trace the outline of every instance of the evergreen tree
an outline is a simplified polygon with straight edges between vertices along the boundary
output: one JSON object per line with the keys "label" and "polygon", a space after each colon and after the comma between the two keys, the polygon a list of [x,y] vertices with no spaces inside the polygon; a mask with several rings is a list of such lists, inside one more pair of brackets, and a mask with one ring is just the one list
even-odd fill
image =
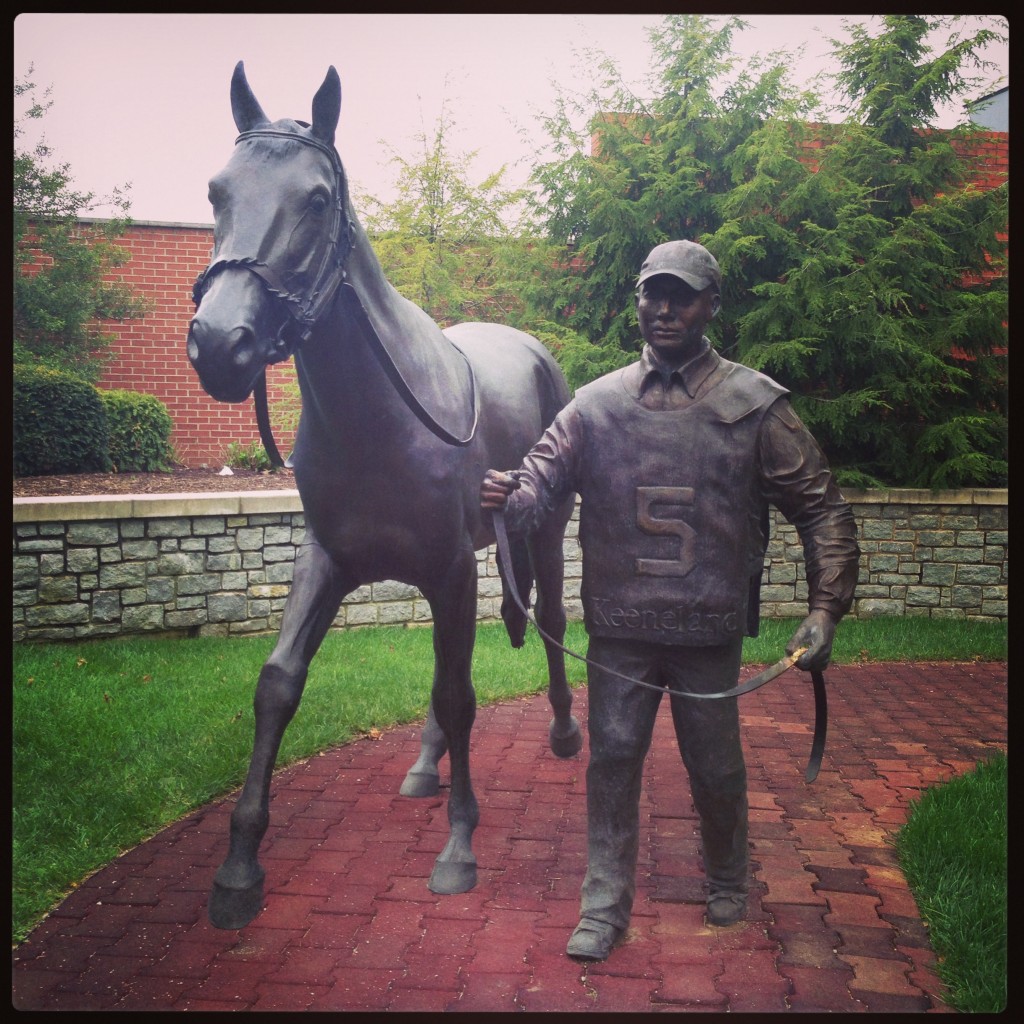
{"label": "evergreen tree", "polygon": [[144,315],[146,304],[123,284],[109,282],[107,274],[130,258],[126,250],[113,244],[128,226],[129,203],[124,189],[116,189],[111,199],[125,216],[87,226],[79,222],[94,200],[93,194],[75,190],[68,163],[52,164],[53,151],[43,140],[30,147],[23,142],[29,121],[42,118],[52,104],[48,93],[36,100],[31,65],[23,79],[14,83],[15,100],[29,105],[14,121],[13,199],[14,309],[14,361],[47,365],[96,380],[102,366],[101,350],[110,340],[99,322],[105,319],[124,320]]}
{"label": "evergreen tree", "polygon": [[[842,483],[920,486],[1002,485],[1006,478],[1005,356],[1006,280],[990,274],[1004,267],[1007,187],[984,192],[970,184],[969,165],[960,157],[972,131],[929,132],[936,105],[977,85],[964,70],[978,64],[977,50],[994,35],[987,29],[964,39],[952,34],[940,55],[931,58],[924,36],[939,28],[955,33],[955,22],[891,14],[875,38],[860,26],[847,26],[853,42],[834,45],[851,113],[841,125],[814,123],[822,111],[814,91],[798,91],[788,79],[788,56],[776,53],[739,69],[730,46],[741,20],[670,16],[651,37],[654,65],[651,101],[626,90],[611,64],[601,65],[605,82],[573,105],[566,97],[546,124],[554,155],[535,173],[549,232],[566,246],[563,268],[533,300],[552,304],[601,356],[581,362],[602,369],[634,359],[639,346],[632,293],[638,267],[651,247],[670,238],[702,241],[724,269],[723,311],[712,326],[714,343],[725,355],[767,372],[792,390],[796,409],[822,442]],[[581,130],[578,114],[593,114]]]}

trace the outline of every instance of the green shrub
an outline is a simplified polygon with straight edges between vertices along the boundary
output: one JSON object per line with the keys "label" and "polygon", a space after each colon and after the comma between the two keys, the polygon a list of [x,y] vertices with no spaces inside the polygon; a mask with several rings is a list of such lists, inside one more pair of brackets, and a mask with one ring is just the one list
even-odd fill
{"label": "green shrub", "polygon": [[265,449],[260,440],[255,440],[246,445],[234,442],[228,445],[225,456],[226,465],[234,469],[244,469],[262,471],[271,471],[273,468]]}
{"label": "green shrub", "polygon": [[97,389],[86,381],[71,374],[41,367],[21,365],[14,368],[13,409],[14,443],[14,472],[17,477],[65,473],[104,472],[110,469],[108,450],[109,436],[106,414]]}
{"label": "green shrub", "polygon": [[152,395],[126,390],[99,391],[106,413],[109,430],[109,455],[114,469],[119,472],[137,472],[168,471],[173,458],[170,436],[174,425],[165,406]]}

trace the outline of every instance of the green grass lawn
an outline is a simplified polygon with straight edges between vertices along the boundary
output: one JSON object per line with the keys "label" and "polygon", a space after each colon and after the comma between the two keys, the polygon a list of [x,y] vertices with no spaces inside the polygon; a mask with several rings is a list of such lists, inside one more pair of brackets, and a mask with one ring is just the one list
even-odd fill
{"label": "green grass lawn", "polygon": [[1007,1003],[1007,913],[1008,759],[1000,754],[963,776],[927,790],[911,806],[907,822],[899,832],[895,843],[901,866],[929,932],[938,961],[938,973],[949,988],[949,1003],[961,1012],[1000,1013]]}
{"label": "green grass lawn", "polygon": [[[252,700],[255,679],[274,642],[273,636],[224,639],[138,638],[63,644],[18,644],[13,655],[13,938],[17,943],[81,879],[177,818],[241,785],[251,752],[253,725]],[[313,663],[300,708],[285,735],[278,764],[283,765],[374,730],[420,719],[426,714],[433,661],[431,631],[396,627],[330,633]],[[837,634],[834,661],[1005,659],[1006,625],[901,619],[843,622]],[[542,645],[532,630],[523,649],[512,650],[500,625],[483,625],[478,631],[473,671],[481,704],[545,689],[546,669]],[[746,662],[771,662],[781,657],[795,622],[768,621],[745,649]],[[583,651],[587,641],[581,625],[572,623],[566,642]],[[570,658],[567,669],[574,684],[583,681],[586,667]]]}

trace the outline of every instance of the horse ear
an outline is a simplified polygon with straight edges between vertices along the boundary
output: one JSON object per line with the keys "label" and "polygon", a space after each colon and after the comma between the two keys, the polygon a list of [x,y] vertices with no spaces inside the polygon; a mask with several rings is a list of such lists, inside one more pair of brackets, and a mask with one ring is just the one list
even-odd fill
{"label": "horse ear", "polygon": [[240,133],[264,126],[270,123],[253,93],[247,81],[244,69],[244,63],[240,60],[236,65],[232,76],[230,93],[233,118]]}
{"label": "horse ear", "polygon": [[312,108],[313,121],[312,130],[314,136],[329,145],[334,145],[335,133],[340,113],[341,99],[341,85],[339,76],[334,66],[330,66],[323,83],[313,99]]}

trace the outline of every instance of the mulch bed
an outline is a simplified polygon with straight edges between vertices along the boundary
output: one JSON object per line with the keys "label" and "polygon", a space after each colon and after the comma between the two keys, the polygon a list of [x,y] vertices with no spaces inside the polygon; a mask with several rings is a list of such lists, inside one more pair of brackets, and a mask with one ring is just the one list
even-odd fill
{"label": "mulch bed", "polygon": [[135,473],[91,473],[15,478],[13,484],[13,497],[68,497],[80,495],[92,495],[178,493],[278,490],[296,488],[292,470],[282,469],[272,473],[252,470],[233,470],[232,476],[223,476],[215,469],[182,469],[169,472]]}

